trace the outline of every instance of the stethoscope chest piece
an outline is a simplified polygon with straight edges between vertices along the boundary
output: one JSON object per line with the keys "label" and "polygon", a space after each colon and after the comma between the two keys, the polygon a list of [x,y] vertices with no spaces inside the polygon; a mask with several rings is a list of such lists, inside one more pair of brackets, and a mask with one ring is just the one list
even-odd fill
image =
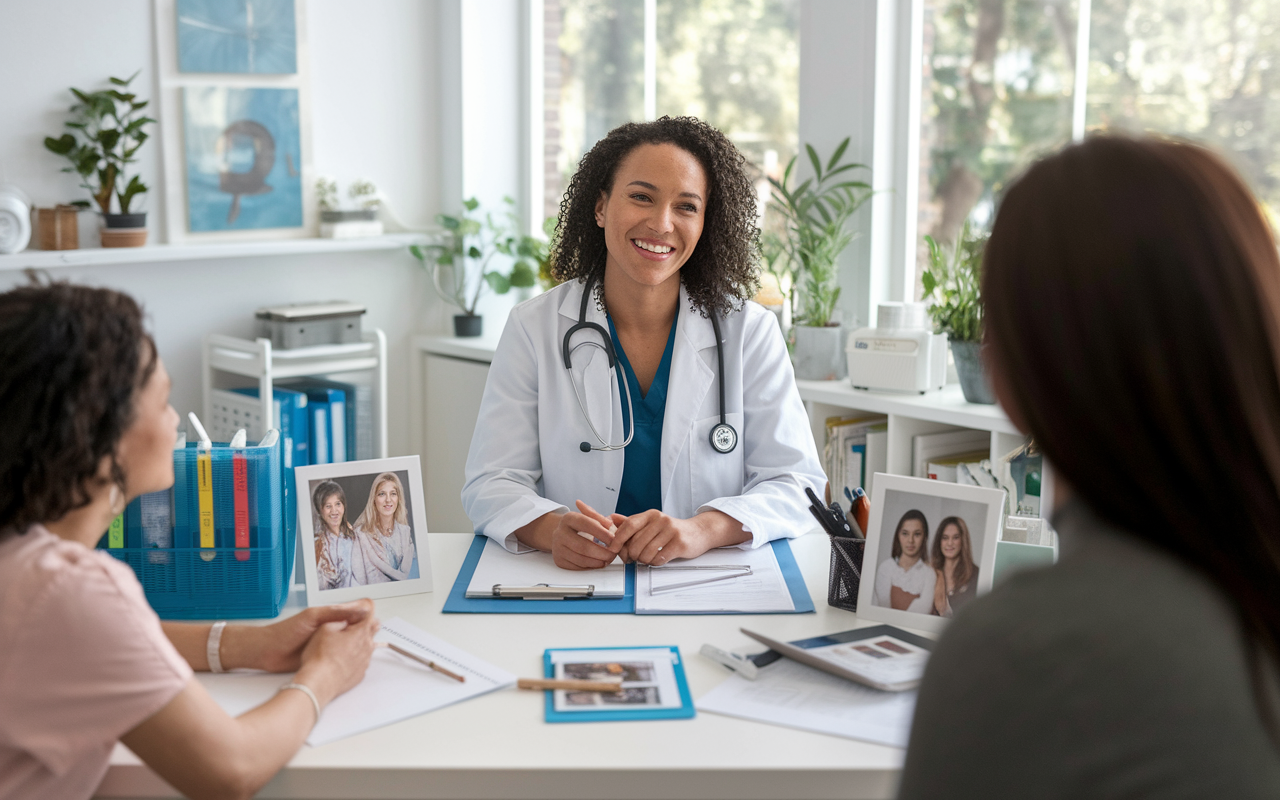
{"label": "stethoscope chest piece", "polygon": [[738,436],[736,430],[729,424],[722,422],[713,427],[710,433],[710,444],[716,451],[722,454],[726,454],[732,451],[736,447],[738,440]]}

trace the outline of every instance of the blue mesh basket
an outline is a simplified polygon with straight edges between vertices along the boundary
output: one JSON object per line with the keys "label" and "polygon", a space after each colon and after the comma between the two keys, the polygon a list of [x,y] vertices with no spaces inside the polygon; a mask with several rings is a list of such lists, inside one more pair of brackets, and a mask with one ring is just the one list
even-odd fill
{"label": "blue mesh basket", "polygon": [[[158,616],[168,619],[265,618],[277,616],[287,597],[294,558],[295,524],[289,509],[294,506],[291,470],[282,469],[281,444],[270,447],[250,447],[234,450],[222,444],[214,444],[211,454],[215,548],[200,548],[196,444],[174,452],[175,482],[173,489],[137,497],[124,511],[124,547],[111,548],[107,537],[98,545],[132,567]],[[245,458],[249,547],[235,547],[235,503],[233,454]]]}

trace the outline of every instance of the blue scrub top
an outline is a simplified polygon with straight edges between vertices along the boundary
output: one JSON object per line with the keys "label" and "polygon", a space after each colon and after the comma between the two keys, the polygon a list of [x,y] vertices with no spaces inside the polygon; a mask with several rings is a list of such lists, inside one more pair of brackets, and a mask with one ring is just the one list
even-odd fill
{"label": "blue scrub top", "polygon": [[[635,415],[635,424],[633,438],[624,451],[624,469],[615,513],[628,516],[652,509],[662,509],[661,484],[661,443],[672,356],[679,313],[672,325],[661,361],[647,394],[641,394],[639,382],[619,341],[612,320],[608,319],[610,334],[620,367],[625,373]],[[626,401],[621,402],[624,430],[630,427]],[[620,393],[624,391],[621,372],[618,377]]]}

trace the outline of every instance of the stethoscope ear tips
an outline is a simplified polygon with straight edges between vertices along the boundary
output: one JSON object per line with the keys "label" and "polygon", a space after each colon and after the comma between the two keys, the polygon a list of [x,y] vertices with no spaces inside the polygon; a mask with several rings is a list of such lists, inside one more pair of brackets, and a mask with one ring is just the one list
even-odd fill
{"label": "stethoscope ear tips", "polygon": [[589,453],[592,449],[589,443],[585,441],[582,441],[579,446],[580,450],[585,453]]}

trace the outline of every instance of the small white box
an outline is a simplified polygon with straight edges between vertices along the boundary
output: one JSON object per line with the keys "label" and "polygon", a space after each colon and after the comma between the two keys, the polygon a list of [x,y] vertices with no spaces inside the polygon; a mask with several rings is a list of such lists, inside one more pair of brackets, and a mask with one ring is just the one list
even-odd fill
{"label": "small white box", "polygon": [[936,334],[924,328],[922,304],[885,303],[879,306],[877,327],[857,329],[849,335],[846,348],[850,381],[853,388],[920,393],[942,388],[946,382],[946,362],[947,338],[945,334]]}

